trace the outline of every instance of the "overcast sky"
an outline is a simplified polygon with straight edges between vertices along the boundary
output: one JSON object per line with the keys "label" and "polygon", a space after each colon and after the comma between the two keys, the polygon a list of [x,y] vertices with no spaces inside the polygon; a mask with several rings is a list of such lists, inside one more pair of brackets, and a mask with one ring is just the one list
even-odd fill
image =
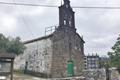
{"label": "overcast sky", "polygon": [[[113,10],[101,9],[73,9],[75,12],[76,24],[77,32],[81,35],[83,35],[85,42],[85,54],[92,53],[97,53],[101,55],[106,55],[115,42],[120,32],[120,9]],[[6,35],[7,36],[11,36],[13,37],[20,36],[23,41],[28,40],[35,38],[40,37],[45,35],[45,27],[54,26],[54,25],[58,25],[59,20],[58,13],[58,8],[38,7],[20,6],[10,5],[6,5],[0,4],[0,33],[2,33]],[[120,8],[120,0],[71,0],[71,5],[74,6],[106,6],[104,7],[111,6],[119,6]],[[26,3],[52,5],[57,5],[58,7],[61,3],[61,0],[0,0],[0,2],[7,2]]]}

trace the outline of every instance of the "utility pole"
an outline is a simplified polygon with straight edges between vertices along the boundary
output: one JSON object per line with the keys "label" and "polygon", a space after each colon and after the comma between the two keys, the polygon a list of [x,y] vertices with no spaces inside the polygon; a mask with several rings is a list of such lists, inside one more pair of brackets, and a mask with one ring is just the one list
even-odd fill
{"label": "utility pole", "polygon": [[106,63],[105,69],[106,73],[106,80],[110,80],[110,76],[109,65],[107,61]]}

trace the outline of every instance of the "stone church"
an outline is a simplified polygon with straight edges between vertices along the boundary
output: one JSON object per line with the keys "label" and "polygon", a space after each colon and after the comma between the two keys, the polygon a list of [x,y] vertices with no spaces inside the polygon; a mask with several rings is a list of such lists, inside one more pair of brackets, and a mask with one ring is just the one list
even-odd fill
{"label": "stone church", "polygon": [[[59,7],[59,25],[52,34],[35,39],[26,41],[25,40],[24,44],[27,48],[23,54],[19,56],[15,59],[15,69],[21,69],[25,68],[29,73],[31,73],[39,75],[47,75],[48,77],[52,77],[57,78],[70,76],[69,73],[70,72],[71,72],[71,76],[80,76],[84,68],[84,43],[85,43],[82,37],[76,32],[75,23],[75,13],[70,5],[70,1],[68,0],[64,0],[64,4]],[[69,64],[71,62],[72,64],[71,68]],[[71,71],[68,70],[71,69]]]}

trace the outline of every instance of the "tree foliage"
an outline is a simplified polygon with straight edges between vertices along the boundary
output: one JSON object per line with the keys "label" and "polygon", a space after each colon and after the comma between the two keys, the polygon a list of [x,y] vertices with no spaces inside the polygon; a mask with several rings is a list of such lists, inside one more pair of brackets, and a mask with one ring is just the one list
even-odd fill
{"label": "tree foliage", "polygon": [[111,60],[111,62],[110,60],[111,66],[116,67],[119,69],[120,72],[120,34],[119,37],[118,36],[117,41],[112,48],[113,51],[108,53],[109,56]]}
{"label": "tree foliage", "polygon": [[10,53],[15,53],[17,55],[22,54],[24,52],[25,48],[24,44],[22,43],[20,38],[18,37],[14,38],[8,37],[6,37],[2,34],[0,34],[0,50],[3,51]]}

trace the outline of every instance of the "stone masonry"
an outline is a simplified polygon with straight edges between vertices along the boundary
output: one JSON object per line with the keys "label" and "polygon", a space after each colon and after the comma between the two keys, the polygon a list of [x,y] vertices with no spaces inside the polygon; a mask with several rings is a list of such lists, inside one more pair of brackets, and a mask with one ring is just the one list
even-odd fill
{"label": "stone masonry", "polygon": [[[25,66],[27,66],[27,69],[28,71],[39,72],[45,74],[49,74],[50,72],[51,65],[52,55],[52,43],[50,37],[53,35],[48,35],[50,36],[47,36],[36,39],[25,42],[24,43],[27,48],[26,49],[24,53],[25,54],[23,54],[19,56],[15,59],[15,69],[19,69],[24,70]],[[26,64],[27,61],[27,65]]]}
{"label": "stone masonry", "polygon": [[76,33],[73,32],[69,30],[63,30],[55,32],[52,41],[53,39],[53,50],[52,63],[52,67],[51,65],[52,69],[51,70],[53,77],[63,77],[67,76],[67,63],[70,59],[73,60],[74,64],[74,75],[76,76],[80,75],[82,71],[84,68],[84,58],[83,43],[84,43],[82,38]]}
{"label": "stone masonry", "polygon": [[74,14],[75,13],[72,9],[70,5],[70,1],[68,0],[64,0],[64,4],[59,7],[59,25],[58,27],[53,34],[52,40],[53,42],[53,49],[52,64],[51,69],[52,77],[66,77],[67,75],[67,62],[70,60],[72,60],[74,65],[74,76],[80,76],[82,72],[82,71],[84,68],[84,41],[82,37],[80,37],[78,33],[76,33],[75,23],[75,19]]}

